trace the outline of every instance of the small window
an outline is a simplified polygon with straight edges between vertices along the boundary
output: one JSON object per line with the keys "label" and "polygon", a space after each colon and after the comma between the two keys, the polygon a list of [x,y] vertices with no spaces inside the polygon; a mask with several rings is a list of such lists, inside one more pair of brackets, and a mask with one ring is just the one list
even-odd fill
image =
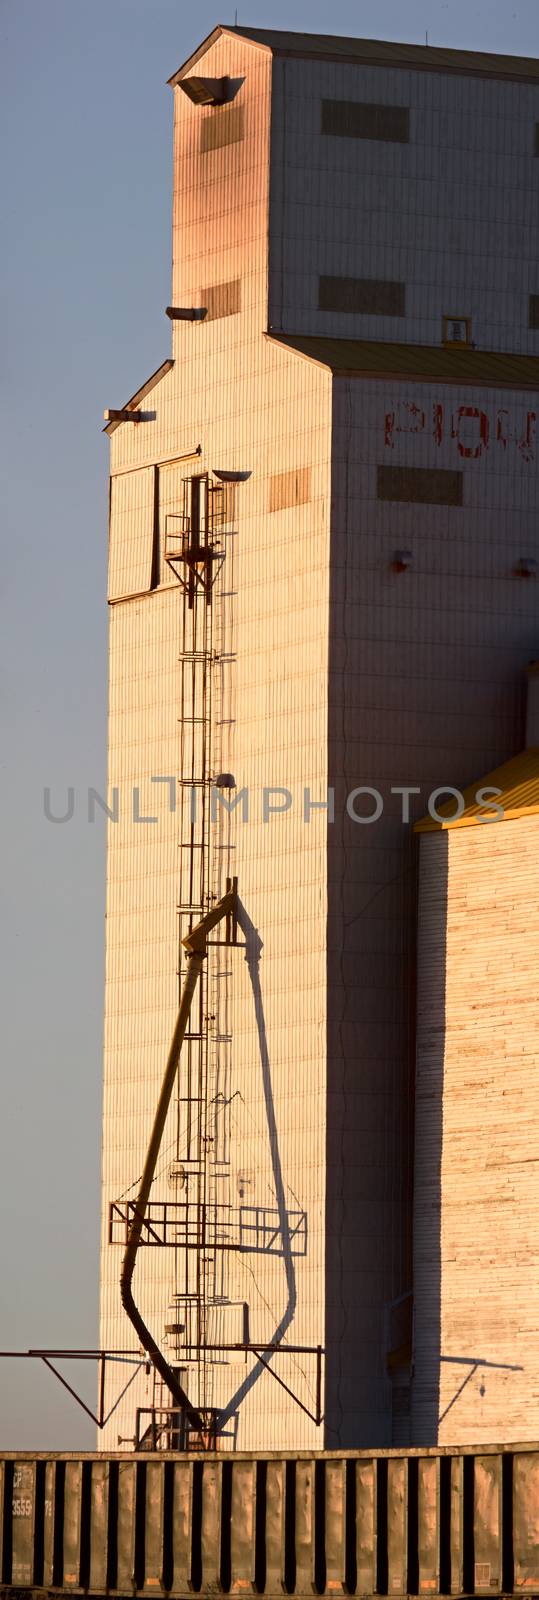
{"label": "small window", "polygon": [[443,324],[442,339],[444,344],[462,347],[471,345],[471,318],[453,315],[455,316],[443,316]]}
{"label": "small window", "polygon": [[377,469],[377,496],[379,500],[421,504],[462,506],[463,502],[463,476],[462,472],[443,469],[428,469],[380,465]]}
{"label": "small window", "polygon": [[341,277],[322,275],[319,281],[319,309],[346,313],[403,317],[405,313],[405,284],[391,281]]}
{"label": "small window", "polygon": [[409,111],[407,107],[327,99],[323,99],[321,109],[321,132],[325,135],[388,142],[409,143]]}
{"label": "small window", "polygon": [[539,123],[535,123],[534,136],[534,155],[539,157]]}
{"label": "small window", "polygon": [[305,467],[273,475],[269,481],[269,511],[275,511],[307,503],[311,496],[310,473],[310,467]]}
{"label": "small window", "polygon": [[539,329],[539,294],[532,294],[529,298],[529,325],[530,329]]}

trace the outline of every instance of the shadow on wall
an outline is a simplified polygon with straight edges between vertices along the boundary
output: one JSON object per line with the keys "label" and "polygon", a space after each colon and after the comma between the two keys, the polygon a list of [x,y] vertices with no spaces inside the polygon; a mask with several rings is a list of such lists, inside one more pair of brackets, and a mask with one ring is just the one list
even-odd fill
{"label": "shadow on wall", "polygon": [[[386,792],[383,816],[372,831],[344,821],[339,837],[336,824],[328,847],[328,1021],[326,1224],[326,1448],[377,1448],[409,1443],[412,1254],[411,1235],[415,1006],[416,844]],[[331,767],[336,794],[336,815],[345,815],[337,764],[343,749],[336,747]]]}

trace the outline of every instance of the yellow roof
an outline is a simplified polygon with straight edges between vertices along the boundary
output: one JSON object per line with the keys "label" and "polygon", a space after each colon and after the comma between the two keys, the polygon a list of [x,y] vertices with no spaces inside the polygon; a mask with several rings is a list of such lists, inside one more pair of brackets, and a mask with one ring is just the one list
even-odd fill
{"label": "yellow roof", "polygon": [[[482,819],[489,815],[494,815],[494,820],[508,820],[539,813],[539,747],[535,746],[526,750],[463,790],[464,810],[459,817],[451,818],[455,811],[456,802],[453,797],[447,802],[436,806],[441,820],[435,820],[429,814],[415,825],[414,832],[423,833],[479,824],[488,825]],[[477,793],[494,789],[501,791],[494,798],[477,801]],[[493,812],[494,800],[503,810],[503,819]]]}

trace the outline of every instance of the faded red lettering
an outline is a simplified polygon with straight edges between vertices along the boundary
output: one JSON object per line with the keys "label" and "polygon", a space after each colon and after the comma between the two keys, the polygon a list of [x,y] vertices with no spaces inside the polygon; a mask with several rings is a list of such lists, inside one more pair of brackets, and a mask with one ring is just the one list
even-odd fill
{"label": "faded red lettering", "polygon": [[[489,423],[488,416],[482,411],[475,407],[465,406],[460,406],[454,416],[452,428],[452,437],[456,438],[459,454],[466,459],[476,459],[481,455],[484,449],[488,448],[489,434]],[[472,419],[479,423],[479,441],[474,445],[468,445],[463,442],[460,436],[461,425],[464,419]]]}

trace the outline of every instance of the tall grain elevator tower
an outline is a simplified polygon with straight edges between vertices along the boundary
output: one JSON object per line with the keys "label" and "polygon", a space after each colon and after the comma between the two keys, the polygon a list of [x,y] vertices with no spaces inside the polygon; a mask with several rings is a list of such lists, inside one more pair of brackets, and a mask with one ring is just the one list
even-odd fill
{"label": "tall grain elevator tower", "polygon": [[[133,1289],[146,1323],[219,1449],[367,1447],[409,1442],[413,1338],[412,1223],[415,1026],[416,847],[411,830],[434,790],[467,783],[516,755],[523,742],[523,668],[537,652],[537,401],[539,374],[539,62],[430,48],[219,26],[171,79],[175,101],[171,355],[110,421],[110,788],[119,792],[108,847],[101,1346],[143,1355],[120,1303],[119,1272],[185,974],[185,936],[238,878],[237,942],[214,930],[192,1009],[138,1253]],[[186,1442],[166,1386],[142,1360],[122,1398],[127,1368],[108,1367],[106,1402],[114,1411],[103,1441]]]}

